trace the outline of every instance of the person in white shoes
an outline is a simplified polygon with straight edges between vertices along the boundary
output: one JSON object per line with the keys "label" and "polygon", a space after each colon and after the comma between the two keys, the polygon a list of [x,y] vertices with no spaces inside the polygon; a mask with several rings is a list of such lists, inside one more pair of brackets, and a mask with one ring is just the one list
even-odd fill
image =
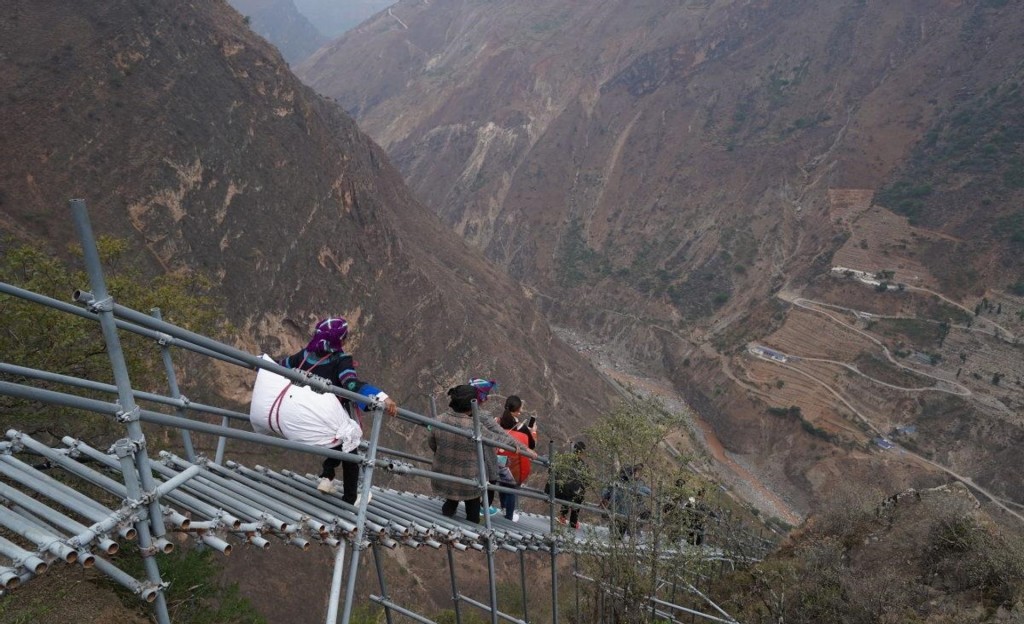
{"label": "person in white shoes", "polygon": [[[387,416],[395,416],[398,406],[386,393],[358,378],[353,356],[343,350],[349,327],[348,322],[338,315],[321,321],[316,325],[311,340],[304,349],[288,357],[280,359],[278,363],[287,368],[300,369],[325,379],[343,389],[358,393],[383,403]],[[338,465],[342,466],[343,501],[352,504],[357,503],[360,472],[360,463],[330,458],[324,458],[317,490],[328,495],[334,491],[333,483]],[[351,452],[358,448],[362,433],[359,423],[350,418],[348,423],[343,421],[340,429],[334,432],[334,437],[325,445],[342,452]],[[345,399],[337,398],[350,416],[356,406]]]}

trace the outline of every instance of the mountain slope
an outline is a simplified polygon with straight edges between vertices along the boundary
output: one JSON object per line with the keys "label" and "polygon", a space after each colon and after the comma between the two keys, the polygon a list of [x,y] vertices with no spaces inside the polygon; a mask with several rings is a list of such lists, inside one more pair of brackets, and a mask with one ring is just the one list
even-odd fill
{"label": "mountain slope", "polygon": [[[670,378],[735,457],[752,466],[803,513],[848,474],[901,487],[947,478],[925,462],[879,457],[870,441],[897,425],[930,420],[935,408],[914,389],[883,390],[850,367],[885,338],[890,352],[910,353],[905,338],[860,335],[835,361],[782,378],[745,348],[801,320],[800,293],[824,289],[851,311],[868,310],[867,289],[829,287],[836,254],[864,263],[851,269],[891,273],[892,285],[920,280],[967,309],[998,298],[1019,280],[1020,256],[1015,234],[989,237],[992,227],[1015,227],[1020,205],[1014,159],[1022,153],[1015,96],[1024,16],[1008,2],[983,0],[934,3],[802,0],[514,2],[408,0],[322,49],[296,70],[305,82],[341,103],[388,152],[415,192],[451,227],[537,291],[549,318],[645,368],[648,376]],[[1018,417],[966,444],[950,431],[929,430],[927,448],[962,473],[990,475],[1024,429]],[[924,154],[959,148],[955,132],[972,106],[981,124],[970,136],[980,154],[1011,158],[987,179],[966,168],[929,170],[940,183],[914,189]],[[1024,404],[1019,383],[994,392],[978,387],[965,406],[956,406],[958,422],[1004,420]],[[885,206],[938,198],[945,209],[926,208],[928,230],[876,227],[870,201],[876,190],[890,189]],[[1011,350],[999,338],[988,344],[1011,379],[1021,372],[1012,339],[1023,330],[1008,319]],[[950,321],[929,304],[910,302],[904,314],[936,326]],[[955,383],[957,353],[944,346],[935,375]],[[773,419],[768,410],[804,405],[807,419]],[[803,336],[828,335],[834,322],[818,314]],[[1003,476],[999,493],[1021,500],[1024,483]],[[962,203],[976,187],[994,189],[982,207]],[[980,339],[976,331],[953,328],[963,344]],[[1005,303],[1013,315],[1024,305],[1012,295]],[[887,410],[893,399],[903,406],[898,417]]]}

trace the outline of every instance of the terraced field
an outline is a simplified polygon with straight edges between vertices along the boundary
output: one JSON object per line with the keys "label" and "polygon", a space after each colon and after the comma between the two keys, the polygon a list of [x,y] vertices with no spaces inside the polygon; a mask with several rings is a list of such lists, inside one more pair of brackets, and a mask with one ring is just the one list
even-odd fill
{"label": "terraced field", "polygon": [[[847,329],[838,323],[826,323],[820,314],[803,308],[795,308],[790,311],[783,326],[777,331],[762,341],[765,345],[794,356],[830,359],[844,359],[865,349],[865,341],[863,337],[851,329]],[[852,315],[847,315],[837,312],[830,312],[838,318],[853,320]]]}
{"label": "terraced field", "polygon": [[[905,478],[913,482],[912,473],[951,475],[990,497],[998,506],[1024,492],[1024,474],[1006,468],[1007,457],[1019,460],[1024,436],[1024,343],[1024,314],[1024,300],[1009,293],[988,293],[963,300],[941,292],[937,281],[921,263],[922,251],[943,235],[912,228],[904,219],[879,208],[866,206],[871,198],[863,191],[830,192],[830,217],[850,229],[850,237],[833,258],[833,266],[845,267],[820,276],[803,292],[780,291],[778,297],[789,304],[783,324],[739,354],[729,356],[728,368],[754,401],[764,406],[764,425],[771,426],[778,419],[799,418],[804,431],[855,454],[859,450],[879,458],[881,471],[910,470]],[[898,446],[885,452],[871,439],[891,435]],[[831,473],[822,466],[820,474],[809,468],[808,478],[817,483]],[[983,489],[986,483],[998,489],[996,494]]]}

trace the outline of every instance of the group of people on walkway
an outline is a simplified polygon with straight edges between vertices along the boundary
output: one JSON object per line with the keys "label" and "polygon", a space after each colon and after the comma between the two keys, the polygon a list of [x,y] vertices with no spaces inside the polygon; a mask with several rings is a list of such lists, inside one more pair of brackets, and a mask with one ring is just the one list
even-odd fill
{"label": "group of people on walkway", "polygon": [[[434,453],[432,468],[434,472],[465,480],[465,483],[438,478],[431,479],[433,492],[445,499],[442,505],[442,515],[454,517],[460,503],[464,503],[467,522],[478,523],[483,503],[480,495],[479,474],[480,459],[475,441],[468,437],[437,427],[431,427],[427,443]],[[507,398],[502,416],[497,419],[485,417],[480,420],[482,436],[491,442],[512,446],[516,451],[486,447],[483,459],[486,479],[491,484],[499,484],[509,488],[519,488],[531,471],[530,459],[536,459],[536,425],[529,426],[521,420],[522,400],[513,394]],[[472,402],[484,403],[497,384],[475,380],[448,390],[449,410],[436,418],[439,422],[463,429],[472,429]],[[518,522],[519,516],[516,510],[517,498],[515,494],[502,492],[499,498],[507,519]],[[488,512],[494,515],[499,511],[493,504],[496,490],[488,489]]]}
{"label": "group of people on walkway", "polygon": [[[250,421],[257,431],[275,433],[287,438],[347,453],[357,451],[363,433],[358,412],[367,405],[295,385],[280,375],[261,369],[258,374],[250,410]],[[276,360],[281,366],[311,374],[383,406],[385,415],[395,416],[399,407],[385,392],[358,377],[353,357],[344,348],[349,329],[347,320],[337,315],[318,322],[307,345],[297,353]],[[535,418],[523,418],[523,399],[513,394],[505,399],[502,414],[496,418],[482,413],[481,430],[484,440],[514,449],[486,446],[482,457],[487,483],[514,490],[522,486],[531,473],[532,459],[536,459],[537,429]],[[453,518],[462,503],[467,521],[478,524],[485,505],[479,484],[480,460],[475,440],[444,428],[430,426],[426,443],[433,452],[432,470],[455,479],[431,478],[432,490],[443,499],[441,513]],[[600,506],[606,509],[614,532],[621,539],[651,519],[651,490],[642,479],[643,463],[621,467],[615,480],[601,491]],[[584,459],[586,444],[580,439],[572,444],[570,455],[544,487],[562,502],[557,521],[579,530],[579,506],[584,503],[589,473]],[[704,489],[699,489],[694,496],[684,496],[685,487],[677,487],[662,506],[661,520],[689,544],[703,545],[706,519],[715,515],[703,499]],[[473,429],[473,402],[482,405],[497,388],[496,381],[479,378],[448,389],[448,411],[437,416],[437,422],[461,429]],[[317,489],[326,495],[336,491],[336,468],[342,467],[342,501],[355,505],[359,499],[360,462],[326,458],[322,464]],[[497,498],[501,508],[494,506],[497,491],[488,487],[486,510],[491,516],[503,511],[505,519],[518,522],[517,494],[503,490]]]}

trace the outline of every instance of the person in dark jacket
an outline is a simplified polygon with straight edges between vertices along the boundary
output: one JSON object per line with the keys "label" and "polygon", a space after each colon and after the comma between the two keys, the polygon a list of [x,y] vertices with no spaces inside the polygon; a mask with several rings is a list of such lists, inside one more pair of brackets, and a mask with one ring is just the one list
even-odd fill
{"label": "person in dark jacket", "polygon": [[[555,497],[564,500],[579,504],[583,504],[586,487],[587,469],[583,458],[587,445],[581,440],[573,443],[571,459],[566,467],[562,469],[563,474],[556,474],[556,480]],[[579,508],[562,504],[557,521],[563,525],[567,524],[574,529],[579,529]]]}
{"label": "person in dark jacket", "polygon": [[652,491],[641,479],[642,463],[633,465],[622,468],[616,481],[605,488],[602,494],[602,506],[610,508],[612,523],[616,530],[620,539],[637,527],[640,521],[649,518],[650,514],[645,508],[645,499],[651,495]]}
{"label": "person in dark jacket", "polygon": [[718,517],[705,500],[705,491],[702,487],[696,493],[694,497],[690,497],[684,506],[688,535],[687,542],[692,545],[697,546],[703,545],[705,538],[707,518],[716,518]]}
{"label": "person in dark jacket", "polygon": [[[306,347],[293,355],[281,359],[277,362],[286,368],[300,369],[327,380],[334,385],[384,403],[386,415],[393,416],[397,413],[397,405],[386,393],[358,378],[352,355],[344,351],[344,342],[347,336],[349,325],[345,318],[338,316],[322,320],[316,325],[312,337]],[[336,475],[336,469],[341,463],[343,472],[343,501],[353,504],[357,501],[360,470],[360,464],[327,457],[323,462],[317,490],[328,495],[334,491],[333,481]],[[346,400],[338,397],[351,416],[355,407]],[[341,451],[343,446],[339,445],[331,448]]]}

